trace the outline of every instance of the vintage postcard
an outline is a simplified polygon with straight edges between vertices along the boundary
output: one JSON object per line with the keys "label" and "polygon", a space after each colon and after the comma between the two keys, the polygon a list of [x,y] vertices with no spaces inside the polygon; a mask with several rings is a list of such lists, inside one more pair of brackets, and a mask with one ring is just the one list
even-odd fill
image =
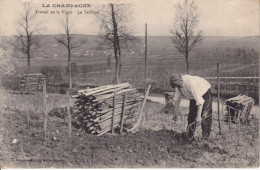
{"label": "vintage postcard", "polygon": [[17,168],[29,169],[36,168],[184,168],[259,168],[259,37],[260,5],[258,0],[98,0],[0,0],[0,169]]}

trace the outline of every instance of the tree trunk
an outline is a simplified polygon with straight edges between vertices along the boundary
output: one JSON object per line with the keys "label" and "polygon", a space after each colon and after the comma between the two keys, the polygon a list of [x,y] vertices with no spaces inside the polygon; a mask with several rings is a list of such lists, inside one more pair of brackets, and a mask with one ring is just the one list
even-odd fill
{"label": "tree trunk", "polygon": [[121,81],[121,76],[122,68],[121,55],[121,51],[119,43],[119,40],[117,36],[118,48],[118,66],[119,64],[118,68],[119,66],[119,71],[118,75],[119,81],[118,83],[122,82]]}
{"label": "tree trunk", "polygon": [[190,61],[186,60],[187,70],[187,74],[189,74],[189,62]]}
{"label": "tree trunk", "polygon": [[27,73],[30,74],[30,60],[28,55],[28,61],[27,65],[28,69],[27,67]]}
{"label": "tree trunk", "polygon": [[67,93],[67,100],[68,102],[67,107],[68,121],[68,128],[69,140],[70,145],[71,143],[72,128],[71,116],[70,107],[70,94],[68,90]]}
{"label": "tree trunk", "polygon": [[70,57],[71,53],[70,55],[70,50],[68,50],[68,64],[69,78],[69,89],[73,88],[72,87],[71,73],[71,68]]}
{"label": "tree trunk", "polygon": [[119,71],[119,67],[118,62],[119,64],[117,53],[117,48],[115,42],[114,43],[114,53],[116,62],[115,75],[115,83],[117,83],[118,85],[119,81],[119,73],[118,75]]}
{"label": "tree trunk", "polygon": [[189,55],[187,51],[186,53],[186,57],[185,55],[186,60],[186,64],[187,68],[186,66],[187,70],[187,74],[189,74],[189,66],[188,55]]}
{"label": "tree trunk", "polygon": [[[119,43],[118,33],[117,24],[115,17],[114,7],[113,4],[110,4],[111,8],[111,13],[113,25],[113,34],[114,38],[113,42],[115,57],[116,61],[116,65],[115,80],[117,84],[120,83],[120,70],[121,60],[120,56],[121,58]],[[119,51],[119,55],[118,53]]]}
{"label": "tree trunk", "polygon": [[69,77],[69,89],[73,88],[72,87],[71,73],[71,63],[69,61],[68,65]]}
{"label": "tree trunk", "polygon": [[122,82],[121,81],[121,77],[122,67],[121,59],[121,55],[119,55],[118,58],[118,83]]}
{"label": "tree trunk", "polygon": [[27,70],[28,69],[27,71],[29,75],[30,73],[30,51],[26,51],[28,52],[27,55],[27,68],[28,66]]}
{"label": "tree trunk", "polygon": [[117,56],[116,61],[116,65],[115,78],[115,83],[119,84],[120,82],[120,77],[119,79],[120,74],[119,76],[120,72],[119,70],[120,68],[119,59]]}

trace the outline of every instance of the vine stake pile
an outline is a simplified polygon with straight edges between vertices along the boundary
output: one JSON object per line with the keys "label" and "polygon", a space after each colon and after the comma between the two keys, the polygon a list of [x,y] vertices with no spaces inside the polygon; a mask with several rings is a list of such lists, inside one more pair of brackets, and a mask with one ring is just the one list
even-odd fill
{"label": "vine stake pile", "polygon": [[88,133],[95,134],[99,136],[111,130],[114,132],[114,128],[119,127],[122,132],[123,123],[127,120],[132,121],[139,105],[141,100],[141,95],[137,93],[137,90],[128,83],[122,83],[122,84],[102,86],[95,88],[82,90],[78,91],[78,93],[72,97],[77,99],[75,106],[75,111],[77,116],[75,118],[77,127],[83,129]]}

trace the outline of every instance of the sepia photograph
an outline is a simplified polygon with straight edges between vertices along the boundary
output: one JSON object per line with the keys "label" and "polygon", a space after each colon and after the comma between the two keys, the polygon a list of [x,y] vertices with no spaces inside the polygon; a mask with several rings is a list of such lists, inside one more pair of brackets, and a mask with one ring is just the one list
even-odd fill
{"label": "sepia photograph", "polygon": [[0,0],[0,169],[78,168],[82,169],[97,168],[101,169],[114,168],[171,168],[259,168],[259,90],[260,0],[103,0]]}

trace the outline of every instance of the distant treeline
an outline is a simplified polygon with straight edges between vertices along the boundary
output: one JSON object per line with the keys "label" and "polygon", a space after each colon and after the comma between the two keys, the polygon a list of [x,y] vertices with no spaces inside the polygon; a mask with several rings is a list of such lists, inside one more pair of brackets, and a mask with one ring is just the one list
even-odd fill
{"label": "distant treeline", "polygon": [[[40,69],[40,73],[41,73],[46,76],[47,81],[47,85],[53,85],[62,82],[67,81],[66,79],[68,72],[68,67],[66,66],[55,66],[57,67],[49,66],[45,66]],[[92,70],[93,70],[92,66],[86,65],[77,66],[76,62],[71,64],[72,73],[72,77],[82,76],[82,74],[85,75]]]}
{"label": "distant treeline", "polygon": [[258,61],[259,56],[259,52],[256,49],[252,48],[244,48],[246,47],[240,48],[233,48],[227,47],[229,48],[204,48],[198,49],[193,53],[198,57],[205,58],[222,59],[226,59],[227,61],[234,62],[234,60],[239,62],[249,64],[247,63],[252,63],[256,61]]}

